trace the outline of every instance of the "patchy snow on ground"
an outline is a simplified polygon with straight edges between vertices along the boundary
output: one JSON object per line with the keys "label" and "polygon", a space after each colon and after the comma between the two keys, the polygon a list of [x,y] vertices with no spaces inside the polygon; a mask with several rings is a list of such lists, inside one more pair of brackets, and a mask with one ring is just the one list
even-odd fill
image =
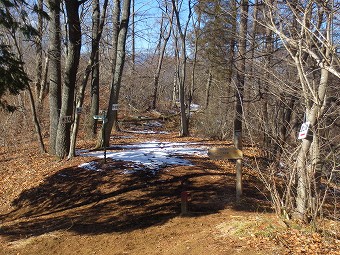
{"label": "patchy snow on ground", "polygon": [[131,130],[127,131],[124,131],[128,133],[144,134],[166,134],[170,133],[165,131],[161,131],[145,130]]}
{"label": "patchy snow on ground", "polygon": [[93,161],[90,162],[81,164],[81,165],[78,166],[84,168],[86,168],[84,169],[95,171],[101,171],[100,167],[99,169],[99,164],[97,162]]}
{"label": "patchy snow on ground", "polygon": [[[183,158],[180,156],[191,155],[195,155],[204,157],[207,156],[207,147],[198,145],[197,143],[176,143],[153,141],[127,145],[117,145],[107,149],[106,157],[114,160],[127,162],[128,169],[125,169],[125,173],[133,173],[140,170],[156,171],[171,165],[193,165],[190,161]],[[87,152],[81,151],[80,156],[94,156],[100,158],[104,158],[104,151]],[[91,162],[80,165],[80,167],[90,170],[94,170],[98,171],[96,162]]]}

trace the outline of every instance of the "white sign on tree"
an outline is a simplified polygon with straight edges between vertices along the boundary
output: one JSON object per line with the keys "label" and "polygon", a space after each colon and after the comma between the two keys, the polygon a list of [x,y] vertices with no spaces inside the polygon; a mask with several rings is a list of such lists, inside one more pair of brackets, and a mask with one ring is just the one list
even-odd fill
{"label": "white sign on tree", "polygon": [[117,104],[112,104],[112,109],[113,111],[117,111],[119,107],[119,105]]}
{"label": "white sign on tree", "polygon": [[298,139],[305,139],[307,136],[310,124],[310,122],[307,122],[303,123],[300,129],[299,136],[298,134]]}

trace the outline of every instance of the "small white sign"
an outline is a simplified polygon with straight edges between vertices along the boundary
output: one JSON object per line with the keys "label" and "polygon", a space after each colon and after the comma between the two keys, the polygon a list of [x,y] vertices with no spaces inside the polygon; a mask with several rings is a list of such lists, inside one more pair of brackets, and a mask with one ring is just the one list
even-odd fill
{"label": "small white sign", "polygon": [[306,122],[304,123],[303,123],[300,129],[299,136],[298,134],[298,139],[303,139],[307,137],[308,132],[310,124],[310,122]]}
{"label": "small white sign", "polygon": [[119,105],[117,104],[112,104],[112,109],[113,111],[117,111],[119,107]]}
{"label": "small white sign", "polygon": [[103,120],[104,118],[104,116],[102,115],[95,115],[92,117],[96,120]]}

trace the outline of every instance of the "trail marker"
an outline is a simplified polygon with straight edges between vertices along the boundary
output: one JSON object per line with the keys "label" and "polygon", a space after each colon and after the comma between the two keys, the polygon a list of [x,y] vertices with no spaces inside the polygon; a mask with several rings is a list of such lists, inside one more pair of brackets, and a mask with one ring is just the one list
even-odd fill
{"label": "trail marker", "polygon": [[117,104],[112,104],[112,109],[113,111],[117,111],[119,107],[119,105]]}
{"label": "trail marker", "polygon": [[92,117],[96,120],[103,120],[104,118],[104,116],[102,115],[95,115]]}
{"label": "trail marker", "polygon": [[102,111],[102,115],[95,115],[92,117],[96,120],[102,120],[103,125],[102,126],[102,138],[104,142],[104,163],[106,163],[106,153],[105,136],[105,125],[108,121],[108,119],[106,117],[106,111]]}
{"label": "trail marker", "polygon": [[217,160],[229,160],[231,159],[236,160],[236,201],[239,202],[243,192],[242,181],[242,167],[241,169],[242,164],[243,154],[242,150],[238,149],[234,147],[214,147],[208,150],[208,155],[210,159]]}
{"label": "trail marker", "polygon": [[298,139],[305,139],[307,137],[309,129],[310,123],[311,122],[306,122],[302,124],[300,130],[300,131],[298,135]]}

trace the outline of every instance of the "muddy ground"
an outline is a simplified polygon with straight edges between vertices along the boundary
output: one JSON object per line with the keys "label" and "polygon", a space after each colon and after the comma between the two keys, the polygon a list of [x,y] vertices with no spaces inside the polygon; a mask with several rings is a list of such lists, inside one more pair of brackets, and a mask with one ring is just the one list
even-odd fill
{"label": "muddy ground", "polygon": [[[244,197],[240,203],[235,203],[235,161],[213,161],[201,156],[185,156],[192,162],[192,166],[166,166],[155,173],[146,169],[126,174],[127,162],[108,160],[105,164],[103,159],[80,156],[68,161],[60,161],[46,154],[40,155],[36,144],[32,142],[10,150],[2,147],[0,155],[1,164],[0,181],[0,253],[5,255],[84,254],[112,255],[117,254],[165,254],[210,254],[214,255],[241,254],[339,254],[337,240],[323,238],[318,234],[294,232],[285,226],[272,211],[266,190],[256,176],[257,171],[244,167]],[[219,142],[196,138],[179,138],[175,133],[167,134],[135,134],[120,132],[112,140],[112,144],[125,144],[155,140],[164,141],[194,141],[203,146],[230,145],[225,142]],[[80,163],[98,161],[99,170],[92,171],[79,167]],[[184,191],[188,194],[187,213],[183,213],[183,205],[181,197]],[[78,148],[89,149],[94,143],[79,142]],[[248,162],[254,154],[250,147],[244,151]],[[296,244],[302,248],[297,250]]]}

